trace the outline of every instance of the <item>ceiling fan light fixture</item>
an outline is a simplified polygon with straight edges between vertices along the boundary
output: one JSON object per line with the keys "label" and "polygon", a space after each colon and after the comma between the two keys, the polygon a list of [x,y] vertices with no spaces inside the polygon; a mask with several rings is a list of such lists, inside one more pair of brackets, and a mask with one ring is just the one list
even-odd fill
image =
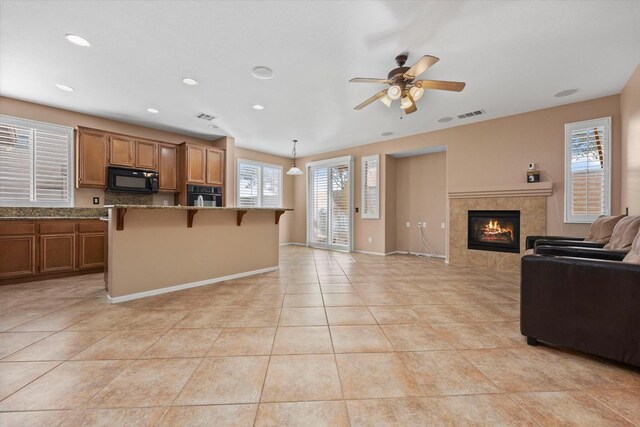
{"label": "ceiling fan light fixture", "polygon": [[389,108],[390,107],[392,103],[392,99],[387,95],[386,95],[379,100]]}
{"label": "ceiling fan light fixture", "polygon": [[410,96],[404,96],[401,100],[401,108],[404,110],[411,107],[414,103],[413,102],[409,97]]}
{"label": "ceiling fan light fixture", "polygon": [[392,100],[396,100],[400,98],[402,94],[402,90],[399,85],[392,85],[387,91],[387,96]]}
{"label": "ceiling fan light fixture", "polygon": [[414,86],[410,88],[409,92],[415,101],[419,100],[423,95],[424,93],[424,89],[421,87]]}

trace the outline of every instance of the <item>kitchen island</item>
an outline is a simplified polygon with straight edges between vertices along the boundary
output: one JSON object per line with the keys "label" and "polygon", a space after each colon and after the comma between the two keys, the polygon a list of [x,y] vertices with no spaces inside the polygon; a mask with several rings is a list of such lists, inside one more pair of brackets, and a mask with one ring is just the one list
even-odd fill
{"label": "kitchen island", "polygon": [[292,209],[278,208],[210,207],[138,205],[105,205],[108,210],[108,251],[105,277],[108,295],[112,303],[120,302],[165,293],[276,270],[279,262],[279,220],[281,215]]}

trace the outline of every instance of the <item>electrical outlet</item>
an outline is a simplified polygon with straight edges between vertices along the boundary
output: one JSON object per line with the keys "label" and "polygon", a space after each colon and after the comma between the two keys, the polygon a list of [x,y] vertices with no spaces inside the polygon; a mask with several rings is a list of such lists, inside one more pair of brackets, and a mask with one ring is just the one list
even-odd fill
{"label": "electrical outlet", "polygon": [[368,242],[371,243],[372,243],[372,237],[368,237]]}
{"label": "electrical outlet", "polygon": [[406,222],[406,227],[409,228],[410,228],[410,222]]}
{"label": "electrical outlet", "polygon": [[422,223],[420,222],[418,222],[417,225],[418,228],[422,228]]}
{"label": "electrical outlet", "polygon": [[100,201],[99,197],[93,197],[93,203],[94,205],[98,205],[100,202]]}
{"label": "electrical outlet", "polygon": [[423,221],[422,223],[422,227],[425,228],[427,227],[426,222],[427,221]]}
{"label": "electrical outlet", "polygon": [[441,228],[441,229],[445,229],[446,226],[444,222],[440,224]]}

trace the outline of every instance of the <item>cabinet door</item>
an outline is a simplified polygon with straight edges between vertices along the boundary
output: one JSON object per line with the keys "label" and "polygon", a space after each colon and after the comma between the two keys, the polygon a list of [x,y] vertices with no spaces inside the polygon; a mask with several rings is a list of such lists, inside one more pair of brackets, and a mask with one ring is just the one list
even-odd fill
{"label": "cabinet door", "polygon": [[155,142],[147,141],[135,141],[135,167],[144,169],[157,170],[157,145]]}
{"label": "cabinet door", "polygon": [[224,179],[224,152],[220,150],[208,148],[206,153],[207,157],[206,166],[207,164],[207,184],[218,185],[223,185]]}
{"label": "cabinet door", "polygon": [[159,162],[158,161],[159,182],[159,191],[164,191],[173,192],[177,191],[177,147],[174,145],[170,145],[158,144]]}
{"label": "cabinet door", "polygon": [[0,236],[0,279],[33,275],[36,274],[36,242],[35,235],[23,235],[21,236]]}
{"label": "cabinet door", "polygon": [[110,144],[110,149],[109,164],[119,166],[133,167],[134,163],[134,141],[130,138],[122,136],[111,135],[109,138]]}
{"label": "cabinet door", "polygon": [[104,266],[105,252],[105,237],[104,232],[99,233],[81,233],[77,236],[79,240],[78,245],[79,250],[78,259],[78,269],[84,269],[99,268]]}
{"label": "cabinet door", "polygon": [[105,134],[97,131],[79,130],[78,143],[78,187],[105,187],[106,183],[107,147],[107,138]]}
{"label": "cabinet door", "polygon": [[58,235],[44,235],[40,236],[40,273],[67,271],[74,270],[75,266],[75,234],[62,234]]}
{"label": "cabinet door", "polygon": [[199,183],[204,184],[206,181],[206,147],[192,145],[188,145],[186,148],[186,162],[187,182],[192,183]]}

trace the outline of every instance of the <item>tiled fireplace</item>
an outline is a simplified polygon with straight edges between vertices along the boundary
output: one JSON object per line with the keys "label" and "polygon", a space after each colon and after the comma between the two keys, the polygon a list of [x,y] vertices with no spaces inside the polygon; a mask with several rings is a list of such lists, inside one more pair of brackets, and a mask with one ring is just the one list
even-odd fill
{"label": "tiled fireplace", "polygon": [[[468,189],[457,191],[449,191],[449,244],[448,259],[450,264],[454,265],[478,267],[501,271],[520,271],[520,257],[524,253],[526,235],[546,235],[546,204],[547,196],[551,195],[551,183],[537,183],[494,188]],[[517,219],[516,211],[519,215]]]}

